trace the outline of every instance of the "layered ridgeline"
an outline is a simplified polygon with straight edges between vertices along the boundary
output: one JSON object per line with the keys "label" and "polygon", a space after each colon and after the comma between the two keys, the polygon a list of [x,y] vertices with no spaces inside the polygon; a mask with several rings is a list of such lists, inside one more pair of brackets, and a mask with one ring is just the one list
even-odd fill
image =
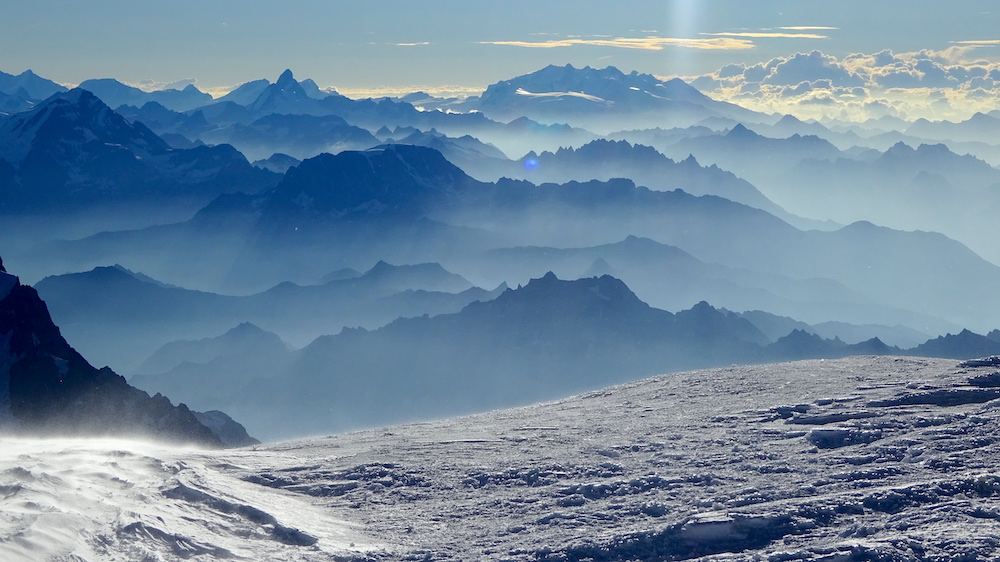
{"label": "layered ridgeline", "polygon": [[182,405],[175,406],[165,397],[159,394],[152,396],[127,384],[126,380],[106,367],[99,369],[92,366],[66,342],[51,319],[44,303],[33,288],[20,284],[17,277],[6,273],[0,261],[0,431],[16,435],[35,436],[66,436],[147,438],[212,447],[237,446],[255,443],[243,427],[221,412],[196,413]]}
{"label": "layered ridgeline", "polygon": [[[960,241],[995,263],[1000,257],[993,242],[997,236],[996,223],[989,218],[1000,203],[1000,171],[987,162],[970,154],[965,146],[907,137],[883,149],[859,148],[861,137],[841,140],[843,149],[817,135],[794,135],[777,138],[773,127],[733,123],[729,129],[719,132],[690,129],[657,135],[622,133],[623,137],[650,143],[660,152],[673,158],[696,157],[699,162],[716,165],[751,183],[769,199],[788,212],[799,216],[829,220],[844,224],[863,220],[898,229],[940,232]],[[819,130],[819,134],[834,137],[832,133]]]}
{"label": "layered ridgeline", "polygon": [[[131,379],[138,387],[175,396],[197,408],[222,408],[234,413],[259,437],[279,438],[436,418],[546,400],[654,374],[701,367],[805,357],[841,357],[846,355],[899,353],[877,339],[852,345],[797,331],[774,342],[745,317],[701,303],[676,313],[653,308],[640,300],[623,282],[608,275],[571,281],[561,280],[551,273],[489,300],[473,302],[456,313],[398,319],[377,330],[345,329],[336,335],[322,336],[301,350],[288,352],[274,335],[263,334],[257,327],[242,326],[218,338],[174,343],[153,355],[142,368],[148,374]],[[182,349],[189,360],[177,355]]]}
{"label": "layered ridgeline", "polygon": [[[707,294],[683,305],[705,300],[732,310],[766,310],[816,323],[829,320],[917,327],[933,334],[966,327],[980,332],[990,330],[1000,310],[993,296],[1000,270],[951,239],[935,233],[897,231],[862,222],[831,231],[801,230],[765,212],[715,196],[696,196],[684,191],[653,191],[626,179],[537,185],[505,178],[493,183],[474,180],[435,150],[417,146],[389,145],[365,151],[316,156],[289,170],[275,189],[256,195],[222,195],[190,221],[158,229],[113,233],[49,247],[48,258],[72,271],[118,262],[169,283],[204,287],[206,283],[246,292],[264,290],[286,280],[314,279],[334,269],[385,260],[394,263],[438,262],[483,286],[521,282],[526,278],[494,277],[492,249],[523,246],[562,248],[595,247],[637,236],[677,247],[704,264],[693,287],[717,287],[716,294]],[[675,278],[628,279],[630,287],[675,282]],[[639,296],[651,301],[659,297],[651,292]]]}
{"label": "layered ridgeline", "polygon": [[462,277],[444,270],[439,264],[391,265],[381,261],[365,272],[330,272],[337,278],[323,279],[317,284],[300,285],[286,281],[254,295],[234,296],[185,289],[168,285],[121,267],[99,267],[87,272],[46,277],[34,285],[65,333],[86,356],[100,363],[114,365],[126,374],[166,341],[213,336],[240,323],[251,322],[267,330],[280,333],[282,337],[299,346],[305,345],[320,335],[339,332],[345,326],[375,328],[403,316],[456,312],[474,300],[488,300],[498,295],[506,286],[489,291],[476,287]]}

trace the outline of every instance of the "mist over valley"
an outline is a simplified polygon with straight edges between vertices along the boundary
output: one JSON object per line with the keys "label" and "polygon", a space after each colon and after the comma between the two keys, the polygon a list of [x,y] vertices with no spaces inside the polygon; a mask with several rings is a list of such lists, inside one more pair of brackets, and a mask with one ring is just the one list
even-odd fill
{"label": "mist over valley", "polygon": [[[985,560],[997,556],[996,398],[1000,347],[1000,257],[996,217],[1000,202],[1000,109],[946,121],[894,114],[813,118],[763,109],[768,88],[752,103],[696,85],[750,79],[747,65],[687,79],[607,66],[551,64],[520,75],[499,76],[476,95],[452,97],[420,91],[373,97],[349,96],[287,70],[209,94],[193,84],[159,90],[102,77],[65,86],[29,71],[0,75],[0,556],[14,560],[643,560]],[[808,56],[831,74],[849,60]],[[791,59],[768,66],[773,87]]]}

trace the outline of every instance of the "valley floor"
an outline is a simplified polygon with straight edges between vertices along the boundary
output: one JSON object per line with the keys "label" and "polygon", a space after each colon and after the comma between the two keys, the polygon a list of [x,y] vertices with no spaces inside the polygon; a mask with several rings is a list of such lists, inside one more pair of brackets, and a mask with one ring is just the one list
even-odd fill
{"label": "valley floor", "polygon": [[123,560],[556,560],[982,560],[1000,557],[1000,405],[994,367],[961,367],[951,360],[885,357],[855,357],[718,369],[665,375],[545,404],[440,421],[217,452],[196,451],[125,442],[4,440],[0,447],[0,559]]}

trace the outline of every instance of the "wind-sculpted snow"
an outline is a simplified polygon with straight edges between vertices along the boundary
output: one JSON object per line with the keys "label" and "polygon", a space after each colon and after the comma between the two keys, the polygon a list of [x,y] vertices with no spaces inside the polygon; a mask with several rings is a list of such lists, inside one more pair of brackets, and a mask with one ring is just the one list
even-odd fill
{"label": "wind-sculpted snow", "polygon": [[[411,545],[410,557],[436,560],[875,560],[987,559],[997,555],[998,513],[993,503],[1000,490],[1000,478],[995,471],[997,417],[995,404],[921,404],[902,406],[877,404],[940,390],[965,391],[970,378],[987,369],[959,368],[951,361],[891,358],[855,358],[736,368],[663,376],[554,403],[446,421],[274,446],[272,450],[305,457],[246,478],[266,485],[319,497],[332,508],[352,511],[370,532]],[[853,437],[829,447],[816,442],[823,432]]]}
{"label": "wind-sculpted snow", "polygon": [[3,439],[0,448],[0,560],[77,560],[100,561],[241,559],[246,560],[345,560],[362,553],[376,543],[365,538],[351,525],[333,518],[329,512],[293,494],[259,493],[260,487],[241,480],[232,470],[255,456],[253,451],[241,451],[222,459],[195,450],[169,449],[139,442],[87,440],[25,440]]}
{"label": "wind-sculpted snow", "polygon": [[646,561],[683,560],[926,561],[995,559],[1000,553],[995,536],[1000,532],[997,401],[935,400],[991,388],[995,362],[970,363],[916,358],[856,357],[669,374],[554,402],[448,420],[274,444],[253,449],[202,452],[123,442],[3,441],[0,454],[0,559],[136,560],[141,559],[366,560]]}

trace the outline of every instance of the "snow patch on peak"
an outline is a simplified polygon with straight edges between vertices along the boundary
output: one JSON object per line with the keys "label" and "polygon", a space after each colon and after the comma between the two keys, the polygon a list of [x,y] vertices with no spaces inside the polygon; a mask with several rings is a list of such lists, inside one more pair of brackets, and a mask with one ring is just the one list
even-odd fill
{"label": "snow patch on peak", "polygon": [[593,95],[586,94],[582,92],[552,92],[536,93],[530,92],[522,88],[518,88],[515,93],[521,96],[541,98],[539,97],[576,97],[599,103],[611,103],[604,99]]}

